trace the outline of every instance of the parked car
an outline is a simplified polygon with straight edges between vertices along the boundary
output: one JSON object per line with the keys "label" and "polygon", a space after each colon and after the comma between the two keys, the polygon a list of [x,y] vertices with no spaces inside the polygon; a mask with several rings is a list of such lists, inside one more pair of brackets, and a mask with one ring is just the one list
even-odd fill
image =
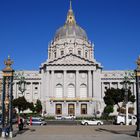
{"label": "parked car", "polygon": [[32,117],[32,119],[31,120],[27,120],[27,125],[46,125],[47,124],[45,120],[44,122],[44,119],[39,117]]}
{"label": "parked car", "polygon": [[69,116],[65,116],[61,119],[72,120],[76,118],[74,115],[67,115]]}
{"label": "parked car", "polygon": [[[122,114],[118,115],[115,117],[114,124],[125,125],[126,121],[126,115],[125,114]],[[137,121],[137,117],[134,115],[129,114],[128,117],[128,124],[131,125],[135,125]]]}
{"label": "parked car", "polygon": [[62,120],[63,118],[64,117],[57,115],[59,116],[55,116],[55,119],[58,120]]}
{"label": "parked car", "polygon": [[18,122],[17,121],[18,119],[16,117],[12,119],[12,123],[14,124]]}
{"label": "parked car", "polygon": [[103,125],[103,121],[99,120],[98,120],[92,119],[94,120],[82,120],[81,123],[83,125]]}

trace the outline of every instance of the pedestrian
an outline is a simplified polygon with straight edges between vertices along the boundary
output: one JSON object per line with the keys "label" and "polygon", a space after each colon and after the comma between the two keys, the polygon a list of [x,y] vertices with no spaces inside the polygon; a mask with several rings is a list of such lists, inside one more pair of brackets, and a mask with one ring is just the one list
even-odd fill
{"label": "pedestrian", "polygon": [[19,131],[23,130],[23,124],[24,126],[22,118],[20,118],[19,127]]}

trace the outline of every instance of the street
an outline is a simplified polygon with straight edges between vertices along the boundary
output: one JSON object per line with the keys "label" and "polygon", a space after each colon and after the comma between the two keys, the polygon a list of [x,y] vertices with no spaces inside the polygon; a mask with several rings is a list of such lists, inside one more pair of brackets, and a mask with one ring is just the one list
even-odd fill
{"label": "street", "polygon": [[47,125],[45,126],[28,126],[23,130],[20,132],[18,132],[17,128],[14,128],[14,132],[16,132],[16,136],[12,139],[15,140],[72,140],[70,139],[79,140],[119,140],[137,140],[137,136],[136,138],[134,135],[136,128],[136,126],[127,126],[111,125],[95,126],[91,126],[73,125]]}

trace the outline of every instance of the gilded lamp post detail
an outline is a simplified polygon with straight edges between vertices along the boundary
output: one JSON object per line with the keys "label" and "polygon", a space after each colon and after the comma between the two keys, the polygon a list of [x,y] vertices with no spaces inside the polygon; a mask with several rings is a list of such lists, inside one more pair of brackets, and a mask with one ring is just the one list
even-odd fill
{"label": "gilded lamp post detail", "polygon": [[137,62],[136,60],[137,65],[137,69],[135,70],[136,78],[136,90],[137,104],[137,129],[136,127],[137,136],[140,137],[140,57],[139,55]]}
{"label": "gilded lamp post detail", "polygon": [[11,67],[12,63],[13,65],[13,60],[12,62],[9,56],[8,59],[4,61],[5,67],[2,71],[3,71],[3,84],[2,101],[2,137],[6,137],[7,134],[10,138],[11,137],[13,136],[12,119],[12,113],[13,109],[12,105],[13,91],[13,77],[14,71]]}

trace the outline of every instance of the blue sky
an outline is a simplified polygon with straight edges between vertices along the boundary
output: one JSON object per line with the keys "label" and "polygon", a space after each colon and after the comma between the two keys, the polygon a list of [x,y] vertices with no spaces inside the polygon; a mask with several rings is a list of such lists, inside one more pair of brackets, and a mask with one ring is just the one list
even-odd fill
{"label": "blue sky", "polygon": [[[47,59],[47,52],[48,44],[53,38],[57,29],[64,24],[69,6],[69,0],[0,0],[0,69],[3,69],[4,65],[3,62],[9,54],[14,61],[13,68],[16,70],[38,70],[41,63]],[[74,11],[77,23],[85,30],[89,38],[95,45],[94,52],[95,50],[95,57],[97,61],[101,62],[105,70],[122,70],[133,69],[137,68],[135,62],[140,54],[140,0],[73,0],[72,3],[73,11]]]}

